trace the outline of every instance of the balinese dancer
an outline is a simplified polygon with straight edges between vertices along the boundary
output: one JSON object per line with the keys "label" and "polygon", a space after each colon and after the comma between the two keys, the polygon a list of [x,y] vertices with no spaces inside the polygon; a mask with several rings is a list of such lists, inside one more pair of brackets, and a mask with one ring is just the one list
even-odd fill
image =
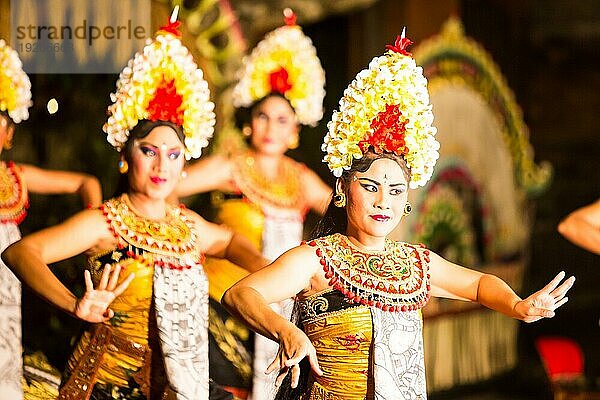
{"label": "balinese dancer", "polygon": [[[59,308],[91,324],[79,340],[71,357],[60,390],[59,399],[209,399],[208,349],[208,283],[202,266],[205,254],[226,259],[254,271],[264,265],[264,260],[248,240],[225,228],[209,223],[193,212],[168,204],[166,200],[181,178],[186,158],[198,158],[212,135],[215,118],[207,84],[189,52],[181,43],[177,22],[172,21],[132,59],[121,73],[108,111],[109,117],[104,127],[109,142],[121,154],[119,169],[126,184],[124,193],[104,203],[100,208],[83,211],[63,223],[27,236],[3,253],[4,260],[18,277],[40,295]],[[85,252],[92,253],[85,273],[86,292],[80,299],[55,278],[47,264]]]}
{"label": "balinese dancer", "polygon": [[[424,185],[431,175],[439,154],[426,80],[406,48],[410,41],[400,36],[384,55],[373,59],[366,70],[361,71],[344,93],[339,110],[333,113],[323,147],[326,163],[337,178],[336,192],[322,222],[321,236],[287,252],[269,266],[240,281],[224,294],[224,305],[257,332],[279,343],[280,349],[269,369],[280,371],[280,379],[287,375],[292,382],[282,384],[278,398],[301,399],[426,399],[426,391],[423,352],[421,309],[432,295],[478,302],[512,317],[528,322],[553,316],[556,309],[567,301],[566,294],[575,279],[570,278],[560,284],[565,274],[561,272],[545,288],[522,300],[499,278],[450,263],[422,246],[389,240],[387,236],[408,212],[407,190]],[[274,313],[266,304],[295,296],[299,320],[298,326]]]}
{"label": "balinese dancer", "polygon": [[[316,125],[323,115],[322,104],[324,96],[324,73],[312,42],[295,23],[295,15],[287,8],[285,25],[267,34],[246,59],[233,95],[235,105],[249,112],[249,120],[244,122],[243,132],[247,136],[249,147],[247,152],[229,157],[215,155],[197,162],[187,170],[187,177],[177,188],[178,196],[185,196],[200,192],[217,191],[218,205],[217,221],[246,236],[261,250],[264,257],[272,261],[285,251],[299,244],[302,240],[304,216],[308,208],[323,214],[332,194],[330,188],[310,169],[286,156],[286,150],[298,146],[300,125]],[[264,372],[277,351],[277,345],[257,335],[254,345],[254,361],[251,353],[253,335],[222,308],[219,302],[224,290],[246,275],[246,271],[224,267],[224,263],[208,259],[206,265],[209,283],[211,313],[210,328],[211,342],[210,353],[212,378],[244,399],[252,385],[252,400],[272,399],[275,392],[274,375],[268,376]],[[278,312],[290,317],[292,301],[272,305]]]}
{"label": "balinese dancer", "polygon": [[[0,252],[12,243],[20,239],[19,224],[25,218],[28,205],[28,192],[46,194],[60,194],[75,193],[79,195],[84,205],[99,206],[103,200],[100,185],[97,179],[89,175],[71,172],[47,170],[30,165],[0,161]],[[5,265],[0,261],[0,398],[20,400],[23,396],[21,388],[22,366],[21,322],[21,290],[20,283]],[[22,68],[22,64],[16,52],[0,38],[0,151],[11,149],[15,126],[29,117],[28,108],[32,105],[30,80]]]}

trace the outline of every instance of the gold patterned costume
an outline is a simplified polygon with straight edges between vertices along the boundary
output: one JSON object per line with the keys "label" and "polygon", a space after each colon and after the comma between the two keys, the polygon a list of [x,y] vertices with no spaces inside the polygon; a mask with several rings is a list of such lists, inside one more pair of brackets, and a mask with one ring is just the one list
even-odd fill
{"label": "gold patterned costume", "polygon": [[[307,210],[303,201],[300,181],[303,165],[289,159],[283,159],[279,175],[275,180],[268,180],[255,169],[254,159],[249,152],[233,158],[232,175],[236,191],[229,193],[217,193],[215,197],[218,209],[216,221],[247,237],[262,253],[265,258],[273,260],[290,248],[299,244],[302,239],[304,216]],[[217,382],[228,387],[249,388],[252,381],[252,356],[254,337],[249,330],[228,314],[219,303],[224,291],[246,275],[246,271],[226,261],[208,258],[205,268],[209,281],[210,307],[211,317],[209,323],[211,346],[210,350],[211,366],[211,377]],[[236,392],[243,396],[245,392]],[[267,360],[269,355],[262,357]]]}
{"label": "gold patterned costume", "polygon": [[357,248],[344,235],[334,234],[309,242],[320,258],[324,273],[332,288],[312,296],[297,303],[301,325],[316,350],[318,361],[323,372],[322,376],[310,375],[301,393],[286,393],[285,383],[277,398],[300,398],[304,400],[335,400],[392,399],[422,400],[426,399],[422,336],[422,319],[420,310],[429,300],[429,275],[428,270],[429,254],[426,249],[405,243],[387,240],[385,251],[365,251]]}
{"label": "gold patterned costume", "polygon": [[196,251],[197,239],[193,223],[186,215],[185,210],[175,207],[169,207],[165,220],[158,221],[142,217],[131,208],[126,195],[105,202],[102,208],[108,224],[118,241],[118,248],[90,257],[89,266],[95,283],[99,282],[103,267],[106,263],[113,264],[119,263],[123,269],[122,280],[132,272],[136,275],[128,288],[110,304],[115,314],[107,323],[94,324],[83,333],[67,365],[67,378],[63,383],[59,399],[113,399],[160,399],[168,384],[162,354],[155,314],[154,282],[156,269],[169,269],[177,271],[194,270],[205,280],[202,268],[203,256]]}

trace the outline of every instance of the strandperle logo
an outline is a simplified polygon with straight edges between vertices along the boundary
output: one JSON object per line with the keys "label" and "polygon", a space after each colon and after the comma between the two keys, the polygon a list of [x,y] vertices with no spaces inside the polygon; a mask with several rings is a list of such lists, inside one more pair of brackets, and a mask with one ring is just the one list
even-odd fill
{"label": "strandperle logo", "polygon": [[150,0],[64,0],[57,2],[50,0],[12,0],[11,5],[11,43],[20,56],[26,72],[31,73],[118,73],[134,53],[142,49],[147,38],[152,36],[150,25]]}
{"label": "strandperle logo", "polygon": [[136,25],[134,26],[130,18],[125,25],[120,25],[116,26],[108,25],[102,26],[90,25],[85,18],[82,23],[73,27],[69,25],[57,26],[38,26],[30,24],[26,26],[21,25],[16,27],[16,39],[23,41],[37,41],[46,39],[51,40],[63,40],[84,39],[90,47],[95,40],[110,39],[114,39],[118,40],[125,39],[144,39],[150,35],[144,26]]}

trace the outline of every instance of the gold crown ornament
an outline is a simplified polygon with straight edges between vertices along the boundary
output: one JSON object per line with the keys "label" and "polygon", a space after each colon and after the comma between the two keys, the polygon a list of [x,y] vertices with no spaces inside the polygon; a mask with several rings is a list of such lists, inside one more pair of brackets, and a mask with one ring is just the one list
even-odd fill
{"label": "gold crown ornament", "polygon": [[239,74],[239,80],[232,93],[234,107],[248,107],[271,93],[279,93],[287,99],[294,109],[299,123],[306,125],[315,126],[323,117],[323,101],[325,94],[325,74],[311,40],[303,33],[301,28],[296,24],[296,17],[292,10],[286,9],[284,13],[285,25],[266,34],[263,40],[259,42],[250,55],[245,57],[243,61],[243,67]]}
{"label": "gold crown ornament", "polygon": [[3,39],[0,39],[0,111],[7,112],[14,123],[18,123],[29,118],[28,108],[32,105],[31,96],[31,84],[27,75],[23,70],[22,63],[16,51],[9,46]]}
{"label": "gold crown ornament", "polygon": [[209,86],[203,77],[203,72],[194,61],[190,52],[180,41],[181,35],[177,18],[178,7],[176,7],[167,25],[161,27],[153,40],[149,39],[141,52],[137,52],[120,74],[117,84],[117,91],[111,94],[112,103],[108,109],[109,117],[103,128],[109,142],[120,152],[127,141],[130,132],[140,120],[167,121],[182,126],[185,137],[185,154],[187,159],[200,157],[202,149],[208,145],[208,141],[213,136],[215,121],[214,105],[210,100]]}
{"label": "gold crown ornament", "polygon": [[346,89],[339,103],[339,110],[334,111],[322,147],[326,154],[323,160],[336,177],[340,177],[344,170],[349,170],[354,159],[360,159],[370,148],[377,153],[390,152],[403,157],[410,171],[410,187],[414,189],[427,183],[431,176],[438,157],[439,143],[435,140],[436,128],[431,125],[434,119],[427,89],[427,81],[423,74],[422,68],[416,65],[411,53],[405,49],[413,42],[404,36],[404,29],[402,35],[398,37],[394,45],[386,46],[387,51],[381,56],[373,58],[367,69],[361,71]]}

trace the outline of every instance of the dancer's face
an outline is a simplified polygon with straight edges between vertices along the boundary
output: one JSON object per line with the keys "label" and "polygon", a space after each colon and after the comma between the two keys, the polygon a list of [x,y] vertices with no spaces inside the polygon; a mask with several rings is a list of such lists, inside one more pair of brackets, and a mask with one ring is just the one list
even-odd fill
{"label": "dancer's face", "polygon": [[384,237],[393,231],[402,217],[407,198],[407,193],[408,184],[407,179],[402,169],[395,160],[381,158],[374,161],[366,172],[356,172],[354,176],[350,181],[349,186],[346,191],[347,197],[347,205],[348,227],[364,234],[375,237]]}
{"label": "dancer's face", "polygon": [[286,100],[278,96],[269,96],[261,102],[253,109],[251,123],[252,132],[251,139],[252,147],[259,153],[267,155],[281,155],[285,153],[293,141],[296,141],[299,133],[299,128],[294,110]]}
{"label": "dancer's face", "polygon": [[180,178],[185,161],[183,144],[173,129],[167,126],[157,126],[151,130],[149,134],[142,138],[135,139],[130,155],[129,168],[129,180],[130,190],[154,199],[165,199],[172,193]]}
{"label": "dancer's face", "polygon": [[0,115],[0,153],[4,148],[6,144],[11,142],[14,132],[14,127],[10,120],[5,115]]}

